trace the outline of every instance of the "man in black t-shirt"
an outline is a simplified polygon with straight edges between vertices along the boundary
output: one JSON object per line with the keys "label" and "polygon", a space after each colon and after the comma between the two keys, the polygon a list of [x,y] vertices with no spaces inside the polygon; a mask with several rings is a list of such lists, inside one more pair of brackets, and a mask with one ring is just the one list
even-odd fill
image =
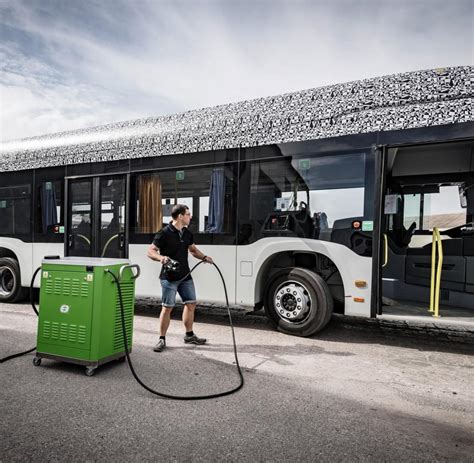
{"label": "man in black t-shirt", "polygon": [[[160,316],[160,338],[153,351],[160,352],[166,348],[166,335],[170,322],[171,312],[175,304],[176,293],[179,294],[184,304],[183,321],[186,331],[184,342],[188,344],[204,344],[206,340],[195,335],[193,331],[194,314],[196,305],[196,295],[193,280],[189,274],[188,251],[196,258],[212,264],[212,258],[203,254],[194,243],[193,235],[187,228],[191,219],[189,208],[185,205],[178,204],[173,207],[171,215],[173,220],[159,232],[155,236],[153,241],[148,250],[148,257],[163,264],[160,275],[160,280],[162,288],[162,310]],[[166,269],[165,265],[171,259],[179,262],[179,268],[175,270]]]}

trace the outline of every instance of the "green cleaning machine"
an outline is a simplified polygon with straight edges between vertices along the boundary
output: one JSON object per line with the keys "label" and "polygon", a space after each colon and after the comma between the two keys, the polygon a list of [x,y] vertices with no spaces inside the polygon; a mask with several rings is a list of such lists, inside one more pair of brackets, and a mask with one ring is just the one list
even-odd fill
{"label": "green cleaning machine", "polygon": [[140,274],[140,268],[123,259],[76,257],[47,257],[42,260],[41,270],[40,303],[37,337],[37,351],[33,363],[38,366],[43,358],[68,362],[86,366],[86,375],[91,376],[99,365],[114,360],[125,360],[125,352],[118,287],[115,280],[108,270],[114,273],[119,280],[122,294],[127,340],[127,345],[132,346],[135,287],[135,280]]}

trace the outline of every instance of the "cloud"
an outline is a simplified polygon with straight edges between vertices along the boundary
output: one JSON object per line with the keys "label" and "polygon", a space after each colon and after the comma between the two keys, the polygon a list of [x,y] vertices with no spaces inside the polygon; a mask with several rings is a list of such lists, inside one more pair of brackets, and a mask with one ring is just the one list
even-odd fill
{"label": "cloud", "polygon": [[1,137],[5,140],[141,117],[153,116],[392,73],[452,65],[470,64],[472,60],[472,5],[471,1],[443,2],[435,0],[406,2],[368,1],[309,2],[299,1],[193,1],[91,1],[51,0],[43,2],[0,0],[1,33]]}
{"label": "cloud", "polygon": [[41,134],[99,125],[106,121],[120,120],[124,117],[128,119],[139,117],[139,113],[131,111],[125,107],[117,108],[113,95],[98,89],[94,86],[71,79],[66,79],[52,67],[42,62],[26,56],[17,50],[13,54],[14,46],[0,48],[0,60],[4,66],[0,84],[1,106],[0,117],[1,129],[0,133],[3,140],[21,138]]}

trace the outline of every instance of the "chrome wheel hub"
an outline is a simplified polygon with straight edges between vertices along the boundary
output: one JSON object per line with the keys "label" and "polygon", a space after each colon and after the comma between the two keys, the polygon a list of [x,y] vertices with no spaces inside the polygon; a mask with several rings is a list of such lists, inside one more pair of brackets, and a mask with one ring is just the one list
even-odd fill
{"label": "chrome wheel hub", "polygon": [[300,283],[295,281],[286,281],[279,286],[275,291],[273,301],[276,312],[283,320],[291,322],[300,321],[307,316],[311,308],[311,299],[308,291],[306,287]]}
{"label": "chrome wheel hub", "polygon": [[16,278],[13,272],[10,268],[5,266],[0,266],[0,295],[6,297],[10,296],[15,288]]}

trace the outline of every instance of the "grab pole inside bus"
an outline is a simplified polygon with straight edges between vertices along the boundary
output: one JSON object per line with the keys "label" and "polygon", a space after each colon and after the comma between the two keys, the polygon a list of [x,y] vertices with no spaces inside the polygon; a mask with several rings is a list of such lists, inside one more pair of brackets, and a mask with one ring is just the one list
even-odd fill
{"label": "grab pole inside bus", "polygon": [[443,259],[443,247],[440,233],[438,228],[434,226],[433,231],[432,245],[431,266],[431,273],[430,296],[430,305],[429,312],[433,314],[434,317],[439,317],[439,309],[440,291],[441,275]]}

